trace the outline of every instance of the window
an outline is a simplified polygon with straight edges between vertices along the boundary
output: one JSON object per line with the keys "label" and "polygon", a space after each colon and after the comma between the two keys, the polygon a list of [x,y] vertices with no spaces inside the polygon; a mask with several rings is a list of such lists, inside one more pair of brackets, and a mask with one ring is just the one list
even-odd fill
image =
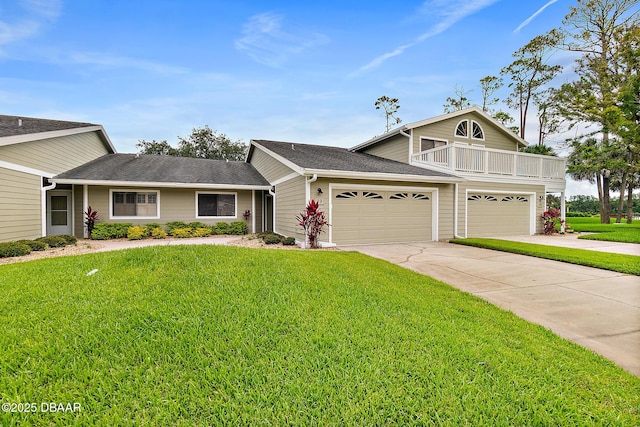
{"label": "window", "polygon": [[363,193],[363,197],[366,199],[383,199],[383,198],[380,194],[373,192],[364,191]]}
{"label": "window", "polygon": [[456,127],[455,132],[455,136],[463,137],[468,138],[468,121],[466,120],[461,120]]}
{"label": "window", "polygon": [[484,140],[484,133],[482,128],[477,122],[473,121],[472,122],[472,135],[474,139],[479,139]]}
{"label": "window", "polygon": [[355,198],[358,196],[358,192],[346,191],[348,192],[343,192],[336,195],[335,198],[338,199],[346,199]]}
{"label": "window", "polygon": [[112,206],[111,217],[135,217],[156,218],[159,216],[158,203],[158,192],[111,191],[111,195]]}
{"label": "window", "polygon": [[236,218],[236,193],[196,193],[196,218],[213,217],[223,217]]}
{"label": "window", "polygon": [[420,141],[420,149],[421,151],[425,151],[447,145],[447,141],[445,140],[441,140],[429,138],[421,138]]}

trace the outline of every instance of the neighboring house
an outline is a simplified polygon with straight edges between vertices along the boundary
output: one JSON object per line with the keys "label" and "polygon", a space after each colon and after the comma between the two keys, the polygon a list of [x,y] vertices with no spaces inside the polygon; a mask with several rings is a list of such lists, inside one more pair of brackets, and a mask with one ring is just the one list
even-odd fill
{"label": "neighboring house", "polygon": [[560,193],[564,204],[565,162],[562,158],[527,154],[519,152],[527,143],[479,109],[475,107],[400,127],[350,149],[286,142],[252,140],[245,163],[161,156],[117,154],[101,125],[0,116],[0,174],[5,184],[0,192],[0,241],[36,237],[46,234],[73,234],[86,237],[83,213],[91,205],[105,222],[160,223],[175,221],[214,223],[247,220],[249,232],[269,230],[304,241],[304,234],[295,219],[310,199],[318,200],[330,223],[326,235],[319,236],[321,241],[334,244],[425,241],[467,237],[533,234],[542,230],[539,215],[545,210],[546,193]]}
{"label": "neighboring house", "polygon": [[330,226],[324,239],[330,243],[349,244],[449,239],[456,237],[481,237],[532,234],[543,231],[539,215],[546,209],[546,193],[560,193],[564,205],[565,175],[565,159],[520,153],[527,143],[476,106],[452,113],[403,126],[347,150],[331,147],[258,140],[252,141],[247,161],[268,179],[275,189],[267,197],[274,212],[272,227],[277,232],[303,241],[304,237],[292,219],[308,199],[317,199],[328,216]]}

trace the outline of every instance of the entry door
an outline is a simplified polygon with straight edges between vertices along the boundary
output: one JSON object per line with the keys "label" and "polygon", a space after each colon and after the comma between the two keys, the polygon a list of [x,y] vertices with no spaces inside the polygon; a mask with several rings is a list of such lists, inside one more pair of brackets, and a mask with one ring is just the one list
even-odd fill
{"label": "entry door", "polygon": [[73,234],[71,217],[72,213],[71,198],[71,191],[50,191],[47,195],[47,235]]}

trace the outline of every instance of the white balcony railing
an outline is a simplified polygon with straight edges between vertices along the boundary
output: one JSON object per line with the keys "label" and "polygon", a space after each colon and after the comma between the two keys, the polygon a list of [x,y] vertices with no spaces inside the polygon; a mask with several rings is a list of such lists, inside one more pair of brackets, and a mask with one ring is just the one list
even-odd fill
{"label": "white balcony railing", "polygon": [[437,166],[465,174],[478,174],[508,176],[512,176],[524,178],[551,180],[565,180],[565,159],[556,157],[493,149],[483,147],[452,144],[414,154],[412,160],[414,165]]}

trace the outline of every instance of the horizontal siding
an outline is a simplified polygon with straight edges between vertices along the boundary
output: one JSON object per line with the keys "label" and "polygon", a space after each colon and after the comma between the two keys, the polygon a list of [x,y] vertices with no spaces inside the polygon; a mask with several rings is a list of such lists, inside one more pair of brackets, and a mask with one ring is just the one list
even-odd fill
{"label": "horizontal siding", "polygon": [[107,148],[95,131],[79,134],[28,142],[0,147],[0,159],[9,162],[57,174],[74,168],[108,153]]}
{"label": "horizontal siding", "polygon": [[409,159],[409,142],[408,138],[401,135],[398,135],[388,140],[374,145],[363,150],[363,152],[373,155],[405,163],[408,163]]}
{"label": "horizontal siding", "polygon": [[304,236],[302,228],[297,225],[296,216],[300,214],[305,208],[305,177],[300,176],[284,182],[276,186],[276,218],[275,231],[280,234],[290,237],[294,237],[303,240]]}
{"label": "horizontal siding", "polygon": [[[196,221],[211,225],[221,222],[244,221],[243,214],[246,210],[252,210],[252,191],[247,190],[235,192],[237,196],[237,214],[236,218],[211,219],[196,218],[196,192],[204,192],[200,189],[170,189],[166,188],[149,190],[140,188],[130,189],[130,191],[159,191],[160,205],[160,218],[148,219],[129,219],[109,218],[109,187],[89,186],[89,204],[93,209],[98,211],[100,222],[128,222],[136,224],[157,223],[163,223],[174,221],[194,222]],[[80,205],[76,204],[76,210],[81,209],[81,201]],[[251,228],[251,217],[248,224],[249,231]],[[261,222],[263,218],[256,218],[256,222]],[[234,193],[220,191],[219,193]]]}
{"label": "horizontal siding", "polygon": [[269,182],[273,182],[292,173],[294,171],[255,146],[250,161],[250,162]]}
{"label": "horizontal siding", "polygon": [[0,241],[7,241],[23,239],[31,239],[40,237],[42,232],[41,223],[41,178],[25,173],[0,168],[0,180],[3,184],[0,188]]}
{"label": "horizontal siding", "polygon": [[73,209],[74,221],[74,232],[75,236],[80,237],[84,237],[84,225],[85,217],[84,219],[83,200],[83,185],[74,185],[73,188],[73,201],[74,205]]}
{"label": "horizontal siding", "polygon": [[[472,144],[481,144],[488,148],[515,151],[517,150],[517,143],[505,133],[503,129],[481,116],[475,113],[471,113],[462,116],[445,120],[413,129],[413,149],[415,153],[420,151],[420,137],[441,139],[453,143],[454,141]],[[459,122],[467,119],[476,121],[483,129],[485,136],[484,141],[471,138],[463,138],[455,135],[455,129]]]}

